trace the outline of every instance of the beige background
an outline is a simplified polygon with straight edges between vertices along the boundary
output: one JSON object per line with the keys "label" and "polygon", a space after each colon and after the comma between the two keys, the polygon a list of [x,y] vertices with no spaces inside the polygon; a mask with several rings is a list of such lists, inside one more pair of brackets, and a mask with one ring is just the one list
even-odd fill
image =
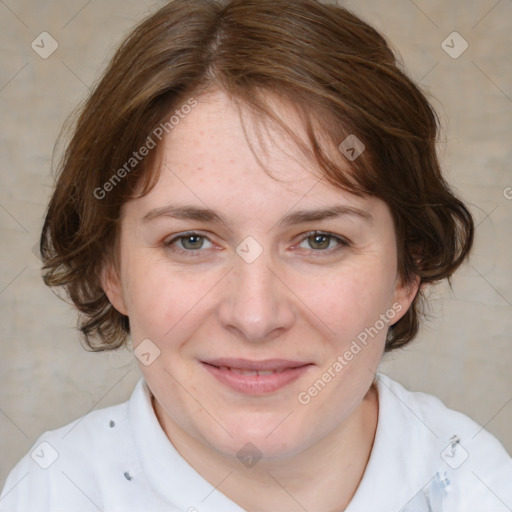
{"label": "beige background", "polygon": [[[2,248],[0,259],[0,320],[1,338],[0,383],[0,488],[10,468],[45,429],[57,428],[95,408],[104,407],[127,399],[139,375],[127,350],[109,354],[91,354],[82,350],[75,329],[75,316],[72,308],[56,298],[41,282],[38,260],[33,252],[52,185],[51,162],[53,146],[64,120],[98,77],[113,50],[134,23],[164,2],[132,0],[49,0],[0,0],[0,92],[1,134],[0,229]],[[512,0],[414,0],[356,0],[345,3],[385,33],[400,53],[410,74],[432,95],[442,120],[447,144],[439,147],[449,181],[469,204],[478,224],[476,245],[472,258],[453,279],[453,290],[444,284],[433,290],[430,311],[433,317],[423,328],[418,340],[409,348],[386,357],[381,369],[411,389],[435,393],[449,406],[466,413],[485,426],[512,452],[512,257],[512,169]],[[48,31],[60,46],[48,59],[42,59],[30,46],[42,31]],[[451,32],[458,31],[470,46],[458,59],[451,58],[440,45]]]}

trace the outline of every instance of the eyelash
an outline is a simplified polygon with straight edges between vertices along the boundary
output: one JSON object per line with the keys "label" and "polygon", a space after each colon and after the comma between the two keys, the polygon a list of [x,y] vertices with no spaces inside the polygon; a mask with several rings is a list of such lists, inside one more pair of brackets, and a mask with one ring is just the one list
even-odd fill
{"label": "eyelash", "polygon": [[[322,249],[318,250],[312,249],[308,250],[315,254],[315,258],[323,255],[321,253],[331,255],[351,245],[349,241],[331,233],[320,231],[310,231],[312,232],[305,233],[299,241],[294,247],[301,244],[309,238],[317,236],[325,237],[335,241],[339,244],[337,247],[329,249]],[[180,254],[183,254],[190,257],[194,257],[202,252],[200,248],[196,250],[188,249],[182,249],[175,246],[175,242],[194,236],[200,237],[204,239],[209,240],[207,236],[197,232],[192,231],[190,232],[182,233],[165,242],[164,246],[173,252]]]}

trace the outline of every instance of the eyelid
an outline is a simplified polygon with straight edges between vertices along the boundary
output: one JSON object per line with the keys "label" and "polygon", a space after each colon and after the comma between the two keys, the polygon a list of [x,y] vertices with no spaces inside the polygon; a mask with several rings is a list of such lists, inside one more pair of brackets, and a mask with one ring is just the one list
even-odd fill
{"label": "eyelid", "polygon": [[197,250],[191,250],[183,249],[177,246],[176,242],[180,240],[194,235],[199,236],[211,243],[213,245],[215,245],[208,235],[203,232],[196,230],[191,230],[193,231],[182,232],[171,235],[171,238],[166,238],[163,243],[163,246],[167,249],[179,254],[186,254],[187,256],[191,256],[198,255],[205,251],[201,248]]}
{"label": "eyelid", "polygon": [[314,230],[309,232],[302,234],[300,240],[294,246],[294,248],[299,245],[305,240],[312,236],[318,235],[328,237],[335,240],[339,244],[336,248],[321,250],[316,250],[310,249],[311,253],[323,254],[321,253],[330,254],[340,249],[351,246],[351,242],[347,239],[341,236],[330,232],[318,230]]}
{"label": "eyelid", "polygon": [[[316,256],[329,255],[335,253],[344,248],[351,246],[351,242],[346,238],[327,231],[313,230],[302,234],[301,234],[298,242],[293,245],[292,250],[296,250],[300,244],[309,238],[316,235],[328,237],[335,240],[339,244],[335,248],[317,250],[313,249],[306,249],[307,252]],[[172,239],[164,241],[164,246],[176,253],[185,254],[189,256],[199,255],[201,252],[205,252],[202,247],[196,250],[189,250],[180,248],[175,245],[175,242],[186,237],[195,235],[207,240],[212,244],[214,244],[209,235],[199,230],[193,230],[191,231],[183,232],[172,235]]]}

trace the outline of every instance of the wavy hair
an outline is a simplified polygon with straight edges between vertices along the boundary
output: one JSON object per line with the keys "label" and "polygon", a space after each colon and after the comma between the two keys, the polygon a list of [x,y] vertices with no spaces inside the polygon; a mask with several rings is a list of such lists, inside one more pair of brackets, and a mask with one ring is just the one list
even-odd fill
{"label": "wavy hair", "polygon": [[[384,38],[373,28],[346,9],[312,0],[174,0],[140,23],[120,46],[97,85],[79,112],[72,134],[61,161],[56,186],[49,204],[40,240],[44,282],[51,287],[63,287],[79,312],[79,325],[87,347],[93,350],[114,349],[124,344],[130,331],[129,320],[112,306],[103,290],[100,278],[107,262],[115,261],[118,239],[121,207],[142,187],[142,194],[149,192],[159,174],[158,158],[160,145],[141,159],[132,160],[151,134],[194,95],[216,86],[242,105],[249,106],[262,122],[275,121],[293,138],[293,132],[274,112],[268,98],[277,96],[293,105],[300,113],[308,135],[308,146],[296,141],[315,158],[327,182],[357,195],[374,195],[387,203],[392,213],[397,239],[398,274],[406,284],[420,277],[420,289],[405,315],[387,331],[386,352],[408,344],[417,334],[421,312],[422,285],[449,278],[468,255],[473,243],[474,225],[470,212],[443,178],[436,151],[439,125],[436,113],[419,87],[406,74]],[[339,152],[332,152],[350,133],[365,143],[365,152],[351,162]]]}

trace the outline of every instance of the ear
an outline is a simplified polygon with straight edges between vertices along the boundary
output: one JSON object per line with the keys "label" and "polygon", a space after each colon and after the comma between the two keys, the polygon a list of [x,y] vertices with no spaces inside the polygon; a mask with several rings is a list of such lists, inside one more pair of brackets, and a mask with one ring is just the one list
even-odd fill
{"label": "ear", "polygon": [[128,315],[123,293],[123,289],[121,279],[118,271],[112,263],[108,263],[104,265],[100,278],[102,287],[110,302],[117,311],[126,316]]}
{"label": "ear", "polygon": [[420,288],[421,281],[420,277],[416,275],[410,283],[404,283],[398,275],[395,284],[395,288],[390,306],[395,310],[401,312],[395,318],[393,324],[399,321],[406,313],[417,294]]}

